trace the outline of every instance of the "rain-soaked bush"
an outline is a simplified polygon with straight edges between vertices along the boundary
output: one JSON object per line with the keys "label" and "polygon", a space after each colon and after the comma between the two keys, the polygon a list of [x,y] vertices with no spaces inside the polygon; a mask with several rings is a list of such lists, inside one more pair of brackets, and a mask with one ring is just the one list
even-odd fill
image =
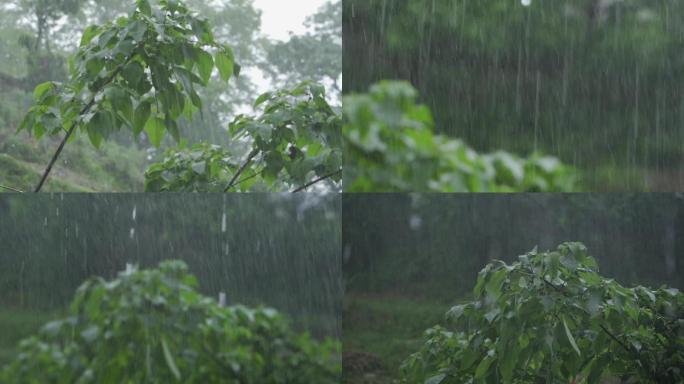
{"label": "rain-soaked bush", "polygon": [[154,270],[127,270],[110,282],[96,277],[86,281],[77,291],[67,318],[46,324],[38,335],[22,341],[17,357],[0,372],[0,382],[5,383],[298,383],[336,383],[340,369],[338,343],[333,341],[317,342],[305,334],[296,333],[278,312],[269,308],[252,309],[242,306],[225,307],[197,292],[197,281],[181,261],[164,261]]}
{"label": "rain-soaked bush", "polygon": [[341,120],[339,110],[330,106],[325,97],[325,88],[319,84],[307,81],[290,88],[264,93],[255,100],[254,107],[263,109],[259,116],[239,115],[230,125],[229,132],[234,142],[240,143],[248,148],[225,147],[203,143],[196,144],[190,148],[168,149],[162,162],[153,164],[145,171],[145,190],[149,192],[171,191],[176,192],[234,192],[299,191],[329,179],[328,187],[336,191],[341,178],[342,159],[340,134]]}
{"label": "rain-soaked bush", "polygon": [[431,112],[426,106],[416,104],[417,91],[408,83],[401,81],[383,81],[371,87],[369,93],[345,96],[343,103],[345,152],[345,190],[352,192],[389,191],[436,191],[441,192],[496,191],[570,191],[575,189],[575,171],[555,158],[535,153],[526,158],[502,151],[489,154],[480,154],[460,140],[433,133],[433,122]]}
{"label": "rain-soaked bush", "polygon": [[509,265],[499,261],[489,264],[479,273],[474,292],[474,301],[452,307],[447,313],[448,328],[437,326],[427,331],[427,341],[421,349],[406,360],[402,366],[403,381],[409,383],[598,383],[609,378],[618,378],[624,383],[682,383],[684,379],[684,295],[677,290],[664,287],[654,290],[641,286],[627,288],[598,274],[597,264],[581,243],[563,243],[555,251],[539,252],[535,250],[519,257],[519,261]]}

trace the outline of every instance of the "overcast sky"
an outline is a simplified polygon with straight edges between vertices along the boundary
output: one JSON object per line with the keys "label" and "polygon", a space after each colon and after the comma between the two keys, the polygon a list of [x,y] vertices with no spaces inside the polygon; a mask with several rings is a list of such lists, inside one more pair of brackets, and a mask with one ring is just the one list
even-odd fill
{"label": "overcast sky", "polygon": [[[303,24],[307,16],[314,14],[319,8],[326,3],[326,0],[253,0],[254,7],[262,11],[261,26],[262,33],[272,39],[284,40],[288,40],[290,31],[299,34],[304,33],[306,29]],[[255,83],[259,93],[270,90],[271,86],[270,82],[258,68],[246,68],[245,75],[251,77]]]}
{"label": "overcast sky", "polygon": [[305,31],[303,23],[307,16],[311,15],[320,7],[326,3],[326,0],[254,0],[254,6],[262,11],[262,32],[271,38],[282,40],[287,40],[290,32],[291,31],[298,35]]}

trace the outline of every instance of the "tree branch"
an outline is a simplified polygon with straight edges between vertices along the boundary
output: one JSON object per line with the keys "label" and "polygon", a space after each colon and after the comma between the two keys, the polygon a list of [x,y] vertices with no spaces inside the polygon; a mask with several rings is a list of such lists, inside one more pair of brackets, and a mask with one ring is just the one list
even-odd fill
{"label": "tree branch", "polygon": [[[40,192],[46,180],[63,149],[66,143],[77,127],[76,120],[71,125],[49,163],[34,191],[35,193]],[[135,52],[117,67],[106,81],[102,85],[98,92],[93,94],[90,100],[79,112],[79,117],[85,114],[95,103],[95,97],[104,87],[113,81],[123,68],[135,55]]]}
{"label": "tree branch", "polygon": [[611,332],[604,326],[601,324],[600,323],[600,328],[610,337],[620,345],[628,352],[632,353],[633,351],[629,348]]}
{"label": "tree branch", "polygon": [[340,169],[334,172],[320,177],[296,189],[291,193],[296,193],[301,191],[317,183],[332,177],[342,172],[342,169]]}
{"label": "tree branch", "polygon": [[2,185],[0,185],[0,188],[8,190],[13,191],[13,192],[24,193],[24,192],[18,189],[17,189],[10,187]]}
{"label": "tree branch", "polygon": [[239,168],[233,176],[224,190],[224,192],[228,192],[232,187],[236,185],[236,182],[238,178],[257,154],[259,153],[259,149],[253,149],[248,156],[246,160]]}

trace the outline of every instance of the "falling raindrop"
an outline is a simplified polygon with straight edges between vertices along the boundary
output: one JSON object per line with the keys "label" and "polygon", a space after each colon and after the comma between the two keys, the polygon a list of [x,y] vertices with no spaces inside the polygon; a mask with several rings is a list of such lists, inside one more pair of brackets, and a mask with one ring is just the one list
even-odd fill
{"label": "falling raindrop", "polygon": [[136,220],[137,206],[137,205],[134,205],[134,207],[132,211],[132,218],[134,222]]}
{"label": "falling raindrop", "polygon": [[422,219],[419,215],[415,214],[410,217],[409,221],[409,225],[412,230],[415,231],[419,230],[422,226]]}
{"label": "falling raindrop", "polygon": [[129,233],[130,238],[133,239],[135,236],[135,228],[131,227]]}
{"label": "falling raindrop", "polygon": [[222,215],[221,228],[221,232],[224,233],[225,233],[227,228],[226,218],[226,214],[225,211]]}
{"label": "falling raindrop", "polygon": [[521,0],[521,4],[524,6],[530,6],[532,1],[533,0]]}

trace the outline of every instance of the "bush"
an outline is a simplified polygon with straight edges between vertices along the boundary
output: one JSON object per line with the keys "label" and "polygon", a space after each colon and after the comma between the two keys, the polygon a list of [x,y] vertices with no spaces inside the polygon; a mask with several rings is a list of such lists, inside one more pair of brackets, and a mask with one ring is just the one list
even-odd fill
{"label": "bush", "polygon": [[307,81],[289,89],[282,89],[260,95],[254,103],[254,108],[263,108],[259,116],[238,115],[229,127],[231,142],[241,148],[229,148],[203,143],[197,144],[188,149],[184,148],[167,150],[162,161],[151,165],[145,173],[145,190],[152,192],[166,191],[183,192],[234,192],[293,191],[327,180],[333,181],[327,185],[331,190],[337,190],[340,183],[342,162],[340,133],[341,117],[338,110],[330,106],[325,98],[325,90],[322,85]]}
{"label": "bush", "polygon": [[503,151],[490,154],[480,154],[459,140],[433,134],[433,119],[428,107],[416,104],[417,93],[411,85],[402,81],[383,81],[371,87],[369,94],[346,96],[343,101],[344,123],[342,131],[345,142],[345,190],[351,192],[396,191],[433,191],[437,192],[520,191],[534,192],[571,191],[575,189],[575,171],[555,158],[535,153],[525,159]]}
{"label": "bush", "polygon": [[489,264],[478,275],[473,301],[452,307],[447,314],[449,328],[435,327],[427,331],[427,342],[420,350],[405,361],[402,367],[403,381],[413,383],[597,383],[612,377],[631,383],[682,383],[684,375],[684,295],[675,289],[662,288],[653,290],[641,286],[626,288],[614,281],[599,276],[596,261],[586,253],[586,248],[581,243],[564,243],[555,251],[537,253],[536,249],[519,257],[519,261],[509,265],[499,261]]}
{"label": "bush", "polygon": [[79,288],[71,305],[69,317],[46,324],[38,335],[21,342],[19,356],[0,373],[0,382],[7,383],[311,383],[336,383],[339,378],[340,364],[337,343],[332,341],[320,343],[290,329],[284,318],[271,308],[250,309],[243,306],[220,307],[215,300],[204,297],[196,291],[196,278],[188,273],[186,265],[179,261],[164,261],[157,270],[125,271],[112,281],[95,278],[88,280]]}

